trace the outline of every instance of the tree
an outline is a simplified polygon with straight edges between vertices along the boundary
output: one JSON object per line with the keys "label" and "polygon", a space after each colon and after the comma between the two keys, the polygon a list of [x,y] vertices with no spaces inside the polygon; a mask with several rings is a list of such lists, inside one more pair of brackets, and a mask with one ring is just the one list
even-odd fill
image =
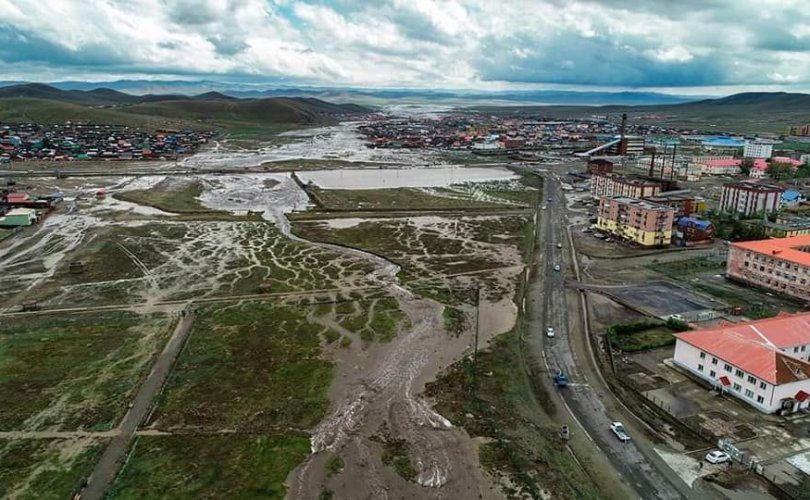
{"label": "tree", "polygon": [[743,175],[748,176],[754,164],[754,160],[751,158],[744,158],[741,163],[740,166],[740,173]]}
{"label": "tree", "polygon": [[766,169],[766,174],[773,179],[778,180],[783,180],[793,178],[795,174],[794,168],[791,164],[787,163],[771,162]]}

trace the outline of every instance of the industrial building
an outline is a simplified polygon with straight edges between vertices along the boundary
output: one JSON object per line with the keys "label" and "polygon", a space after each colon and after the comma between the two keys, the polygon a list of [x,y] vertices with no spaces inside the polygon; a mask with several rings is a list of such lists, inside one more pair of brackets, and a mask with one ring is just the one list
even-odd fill
{"label": "industrial building", "polygon": [[792,413],[807,409],[810,404],[810,364],[807,359],[810,354],[810,312],[791,316],[785,315],[762,320],[676,334],[676,343],[673,360],[674,364],[709,383],[715,389],[735,397],[765,413]]}
{"label": "industrial building", "polygon": [[670,206],[674,211],[676,217],[681,216],[686,216],[704,212],[706,209],[706,203],[704,198],[691,194],[689,190],[677,190],[675,191],[666,191],[654,196],[643,197],[644,200],[657,204]]}
{"label": "industrial building", "polygon": [[720,206],[720,211],[735,213],[746,216],[778,211],[783,189],[777,186],[765,184],[743,181],[744,182],[724,183]]}
{"label": "industrial building", "polygon": [[760,158],[764,159],[772,157],[773,152],[773,143],[769,141],[753,140],[746,140],[743,151],[743,157],[748,158]]}
{"label": "industrial building", "polygon": [[611,173],[613,172],[614,164],[613,162],[603,158],[591,158],[587,165],[587,173],[592,174]]}
{"label": "industrial building", "polygon": [[732,243],[729,248],[727,263],[727,277],[751,284],[802,300],[810,301],[810,234],[792,237]]}
{"label": "industrial building", "polygon": [[27,208],[13,208],[4,215],[5,216],[0,217],[0,226],[7,227],[20,227],[32,225],[38,221],[38,214],[35,209]]}
{"label": "industrial building", "polygon": [[672,237],[672,231],[674,212],[672,208],[664,205],[659,205],[635,198],[619,196],[620,197],[603,197],[600,201],[597,220],[597,226],[599,230],[646,247],[669,245]]}
{"label": "industrial building", "polygon": [[631,177],[618,174],[608,173],[594,174],[591,179],[591,195],[598,198],[622,196],[634,198],[640,198],[657,195],[662,191],[662,183],[654,180]]}

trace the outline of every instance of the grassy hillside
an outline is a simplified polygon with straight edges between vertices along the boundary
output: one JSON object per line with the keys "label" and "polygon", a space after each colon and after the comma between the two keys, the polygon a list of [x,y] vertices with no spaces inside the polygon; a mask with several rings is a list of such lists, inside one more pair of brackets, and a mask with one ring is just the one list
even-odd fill
{"label": "grassy hillside", "polygon": [[348,104],[338,105],[312,98],[292,98],[278,97],[259,99],[237,99],[215,92],[194,96],[172,95],[153,95],[135,96],[104,88],[87,91],[65,91],[41,84],[25,84],[0,88],[0,122],[33,122],[45,124],[60,124],[69,121],[73,122],[115,124],[150,130],[161,128],[201,128],[228,131],[234,136],[249,137],[263,136],[296,127],[333,123],[339,117],[367,112],[366,108]]}
{"label": "grassy hillside", "polygon": [[611,115],[617,118],[621,114],[626,112],[631,123],[678,127],[708,132],[754,133],[761,132],[784,133],[788,126],[807,123],[810,112],[810,94],[764,93],[742,93],[718,99],[712,99],[679,104],[647,106],[541,106],[517,108],[478,108],[493,112],[518,109],[535,113],[552,118],[575,118],[593,115]]}

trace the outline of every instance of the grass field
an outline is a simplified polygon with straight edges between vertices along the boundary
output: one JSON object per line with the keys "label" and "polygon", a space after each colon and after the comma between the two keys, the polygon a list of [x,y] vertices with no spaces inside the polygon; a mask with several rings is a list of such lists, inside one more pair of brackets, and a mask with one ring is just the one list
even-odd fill
{"label": "grass field", "polygon": [[155,355],[162,347],[171,328],[170,319],[162,314],[140,316],[133,313],[106,312],[101,313],[4,319],[0,327],[0,430],[38,430],[49,429],[72,430],[105,430],[113,428],[124,414],[127,405],[141,379],[147,372]]}
{"label": "grass field", "polygon": [[319,338],[324,328],[307,320],[308,307],[287,307],[264,303],[250,303],[242,305],[205,307],[201,309],[186,346],[179,357],[150,424],[162,429],[180,427],[196,429],[288,432],[292,429],[309,429],[321,419],[328,405],[326,392],[331,382],[333,368],[332,363],[322,357]]}
{"label": "grass field", "polygon": [[289,472],[305,459],[309,452],[309,438],[298,435],[280,436],[220,435],[216,436],[141,436],[137,438],[132,454],[107,494],[107,498],[124,500],[161,498],[184,499],[217,498],[246,499],[250,498],[283,499],[286,493],[284,482]]}
{"label": "grass field", "polygon": [[165,180],[150,189],[127,191],[115,194],[115,198],[153,207],[169,212],[182,213],[215,212],[206,208],[199,202],[198,197],[203,193],[203,185],[200,181],[186,182],[178,182]]}
{"label": "grass field", "polygon": [[675,344],[675,333],[690,329],[686,323],[680,323],[674,320],[665,323],[661,323],[649,321],[613,325],[608,328],[607,334],[612,347],[620,349],[625,352],[637,352]]}
{"label": "grass field", "polygon": [[355,211],[370,210],[374,211],[421,210],[497,209],[512,208],[503,200],[478,200],[466,193],[457,193],[451,196],[446,190],[437,189],[433,191],[415,188],[404,188],[352,190],[311,188],[310,193],[322,209],[330,211]]}
{"label": "grass field", "polygon": [[45,500],[60,500],[69,498],[82,479],[88,477],[92,471],[95,461],[102,451],[105,440],[93,438],[71,439],[0,440],[0,494],[4,498],[11,498]]}
{"label": "grass field", "polygon": [[529,498],[532,493],[534,498],[539,498],[539,490],[549,490],[552,498],[599,498],[600,494],[592,481],[582,470],[557,436],[557,429],[548,427],[526,403],[534,397],[540,398],[544,395],[532,395],[533,389],[522,375],[514,360],[518,358],[516,334],[513,332],[497,337],[488,351],[480,352],[478,356],[478,374],[488,374],[477,378],[477,398],[471,395],[471,362],[465,360],[455,364],[435,382],[427,385],[425,394],[437,401],[436,410],[456,425],[462,426],[473,437],[489,438],[493,441],[480,447],[479,457],[483,466],[497,478],[506,476],[509,487],[504,489],[508,498]]}
{"label": "grass field", "polygon": [[389,297],[381,297],[367,300],[320,305],[322,316],[331,317],[344,328],[360,337],[364,343],[368,344],[375,341],[386,342],[391,340],[404,328],[409,324],[407,316],[402,312],[396,299]]}

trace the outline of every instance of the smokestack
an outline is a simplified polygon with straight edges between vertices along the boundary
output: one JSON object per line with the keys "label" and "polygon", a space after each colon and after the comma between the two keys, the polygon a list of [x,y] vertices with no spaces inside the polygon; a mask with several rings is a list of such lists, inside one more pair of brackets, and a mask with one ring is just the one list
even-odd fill
{"label": "smokestack", "polygon": [[620,137],[623,142],[625,138],[626,129],[627,115],[627,114],[623,112],[622,117],[620,132]]}
{"label": "smokestack", "polygon": [[653,176],[653,170],[655,162],[656,154],[656,149],[653,149],[648,174],[649,178]]}

